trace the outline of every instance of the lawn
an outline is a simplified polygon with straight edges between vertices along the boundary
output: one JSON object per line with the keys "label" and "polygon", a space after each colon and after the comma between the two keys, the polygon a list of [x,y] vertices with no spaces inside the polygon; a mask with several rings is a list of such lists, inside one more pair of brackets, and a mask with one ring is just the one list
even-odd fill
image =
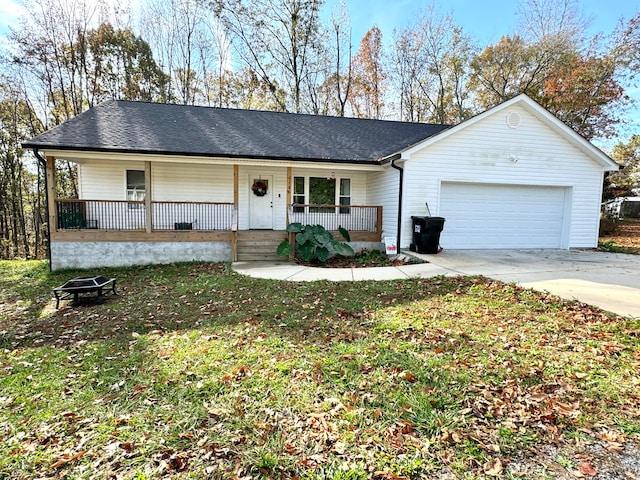
{"label": "lawn", "polygon": [[620,221],[615,232],[609,235],[604,235],[599,238],[599,246],[606,250],[619,253],[636,254],[640,254],[640,220],[634,219]]}
{"label": "lawn", "polygon": [[[629,452],[638,452],[640,433],[640,320],[617,317],[591,307],[482,278],[440,278],[386,282],[296,283],[253,279],[235,274],[224,264],[188,264],[103,270],[101,274],[118,277],[119,296],[109,298],[104,305],[63,306],[56,312],[50,290],[79,272],[49,273],[44,262],[0,262],[0,479],[37,478],[298,478],[302,479],[503,478],[587,478],[608,467],[621,475],[606,478],[634,478],[639,459],[621,462]],[[595,444],[607,461],[593,454]]]}

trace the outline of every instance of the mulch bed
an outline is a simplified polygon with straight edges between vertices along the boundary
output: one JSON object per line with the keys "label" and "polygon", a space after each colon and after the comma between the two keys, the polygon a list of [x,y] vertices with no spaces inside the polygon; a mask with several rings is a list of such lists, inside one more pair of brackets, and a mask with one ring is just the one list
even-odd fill
{"label": "mulch bed", "polygon": [[405,256],[390,258],[384,254],[376,255],[366,251],[362,254],[357,254],[353,257],[344,257],[338,256],[330,258],[327,262],[320,264],[306,262],[299,257],[296,257],[295,262],[301,265],[326,268],[356,268],[379,267],[399,266],[417,263],[426,263],[416,258],[407,259]]}

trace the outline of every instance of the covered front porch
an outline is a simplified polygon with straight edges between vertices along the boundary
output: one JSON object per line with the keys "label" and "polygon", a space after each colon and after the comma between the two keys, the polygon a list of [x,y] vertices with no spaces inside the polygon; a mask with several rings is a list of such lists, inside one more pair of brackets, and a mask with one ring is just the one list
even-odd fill
{"label": "covered front porch", "polygon": [[[289,223],[318,224],[334,232],[340,227],[347,228],[355,244],[375,244],[381,241],[383,212],[382,205],[367,205],[367,177],[371,172],[290,166],[229,164],[201,164],[162,160],[113,159],[109,162],[78,158],[79,198],[59,198],[56,194],[56,179],[55,156],[46,157],[51,247],[59,258],[75,255],[89,257],[99,249],[101,255],[122,258],[122,265],[143,257],[143,263],[196,260],[205,261],[228,261],[274,259],[277,244],[286,237],[285,229]],[[89,262],[67,262],[57,268],[91,266]],[[335,200],[330,203],[312,203],[317,198]]]}

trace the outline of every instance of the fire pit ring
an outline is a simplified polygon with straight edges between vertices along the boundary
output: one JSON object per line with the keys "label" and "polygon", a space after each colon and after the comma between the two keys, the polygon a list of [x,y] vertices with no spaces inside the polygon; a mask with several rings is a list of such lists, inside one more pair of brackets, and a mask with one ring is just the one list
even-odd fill
{"label": "fire pit ring", "polygon": [[85,294],[96,293],[96,303],[100,304],[104,303],[104,298],[103,293],[110,291],[113,295],[117,295],[116,288],[116,278],[108,278],[101,276],[96,276],[92,277],[77,277],[70,280],[58,287],[53,288],[53,292],[56,299],[56,309],[59,308],[60,301],[72,299],[74,304],[78,304],[79,294]]}

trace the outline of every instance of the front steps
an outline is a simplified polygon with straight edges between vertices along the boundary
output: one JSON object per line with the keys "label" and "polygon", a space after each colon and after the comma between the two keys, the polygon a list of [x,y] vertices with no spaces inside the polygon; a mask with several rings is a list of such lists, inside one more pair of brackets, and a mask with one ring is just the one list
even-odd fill
{"label": "front steps", "polygon": [[288,237],[286,231],[260,230],[249,230],[247,231],[237,231],[237,261],[243,262],[246,261],[287,261],[287,258],[277,256],[277,248],[280,243]]}

